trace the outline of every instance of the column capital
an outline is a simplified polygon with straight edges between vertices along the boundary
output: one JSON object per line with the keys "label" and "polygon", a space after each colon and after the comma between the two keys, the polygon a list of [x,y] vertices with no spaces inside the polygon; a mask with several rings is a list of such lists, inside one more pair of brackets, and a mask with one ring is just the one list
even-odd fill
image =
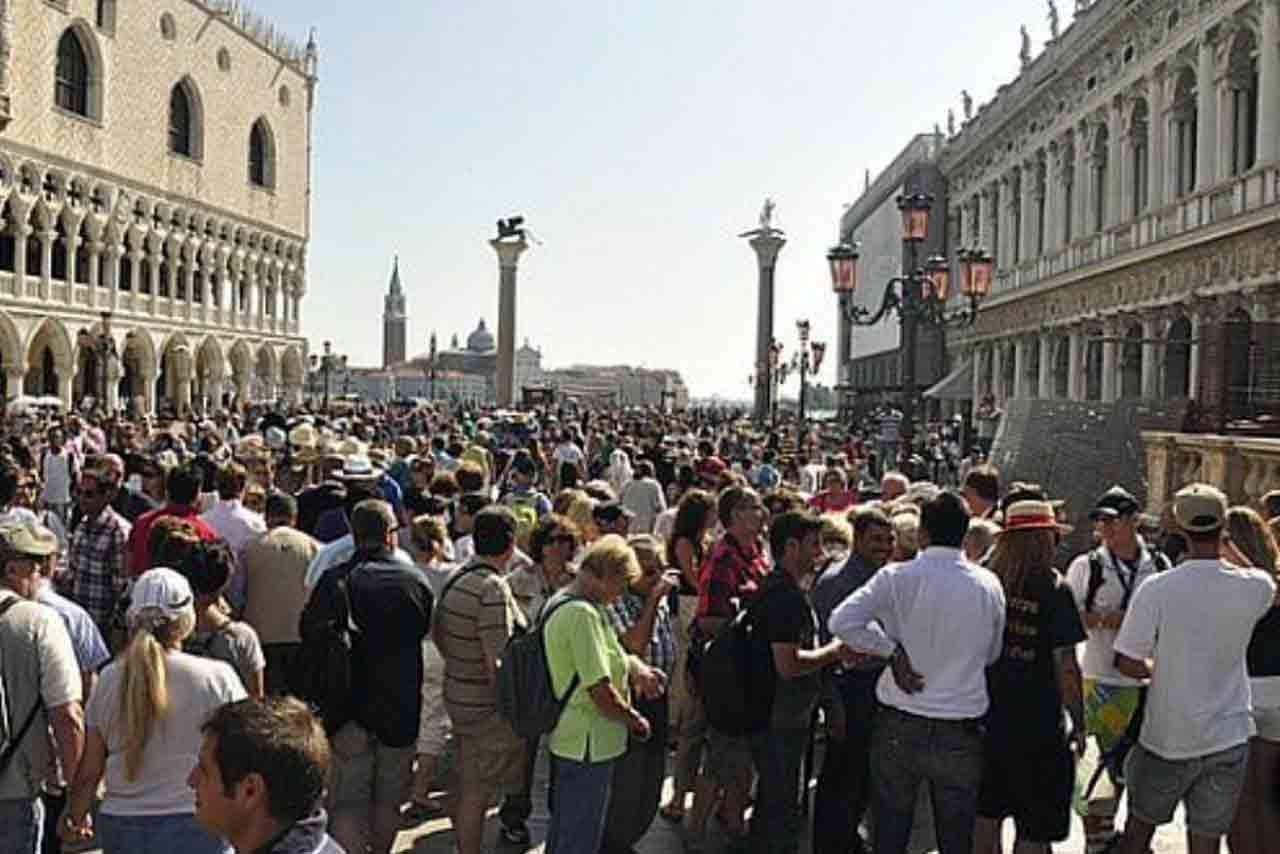
{"label": "column capital", "polygon": [[766,231],[749,232],[746,236],[750,237],[748,243],[756,253],[759,266],[764,268],[773,266],[781,250],[787,241],[781,232],[772,230]]}
{"label": "column capital", "polygon": [[504,269],[513,269],[517,267],[520,255],[529,248],[527,242],[522,238],[518,240],[493,239],[488,242],[499,257],[500,267]]}

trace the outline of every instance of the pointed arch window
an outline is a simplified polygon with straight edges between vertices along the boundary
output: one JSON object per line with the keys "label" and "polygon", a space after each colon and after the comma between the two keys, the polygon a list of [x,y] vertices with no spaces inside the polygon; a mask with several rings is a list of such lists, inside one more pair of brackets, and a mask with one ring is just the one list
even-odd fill
{"label": "pointed arch window", "polygon": [[86,117],[90,117],[90,65],[88,55],[80,39],[73,30],[68,29],[61,38],[58,45],[55,81],[55,104],[62,109]]}
{"label": "pointed arch window", "polygon": [[184,86],[180,82],[171,89],[169,108],[169,149],[173,153],[189,157],[193,156],[192,109],[190,100]]}
{"label": "pointed arch window", "polygon": [[275,187],[275,146],[271,130],[264,119],[259,119],[252,126],[249,137],[248,154],[248,175],[250,183],[259,187],[270,189]]}

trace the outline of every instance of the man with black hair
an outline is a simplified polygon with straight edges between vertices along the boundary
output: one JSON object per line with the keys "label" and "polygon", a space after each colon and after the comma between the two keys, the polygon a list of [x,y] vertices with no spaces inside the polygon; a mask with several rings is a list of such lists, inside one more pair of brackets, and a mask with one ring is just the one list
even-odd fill
{"label": "man with black hair", "polygon": [[157,518],[164,516],[174,516],[190,523],[198,537],[203,540],[217,539],[217,535],[209,525],[200,518],[195,506],[198,499],[202,482],[202,474],[194,466],[179,466],[168,472],[166,483],[167,504],[141,515],[131,528],[127,541],[128,561],[128,571],[130,575],[136,576],[151,568],[151,558],[148,541],[151,528]]}
{"label": "man with black hair", "polygon": [[126,546],[132,527],[109,503],[114,494],[111,482],[100,469],[88,468],[83,475],[78,495],[81,517],[70,538],[67,563],[69,572],[72,598],[88,612],[104,635],[110,636],[111,622],[117,602],[127,583],[126,564]]}
{"label": "man with black hair", "polygon": [[[509,509],[495,505],[477,512],[473,526],[475,557],[454,573],[442,588],[433,636],[445,663],[444,700],[456,738],[460,784],[455,820],[460,854],[480,854],[485,813],[495,796],[521,796],[525,781],[526,745],[497,712],[495,686],[497,658],[511,636],[525,621],[503,571],[515,551],[516,519]],[[505,808],[502,832],[505,841],[527,845],[530,840],[526,819]]]}
{"label": "man with black hair", "polygon": [[[835,663],[831,672],[828,720],[833,722],[815,795],[813,844],[815,854],[847,854],[866,850],[858,831],[870,799],[870,735],[876,707],[875,686],[885,665],[881,660],[871,659],[858,665]],[[879,509],[863,509],[851,513],[854,536],[853,550],[845,564],[832,567],[816,581],[811,597],[819,623],[819,636],[824,643],[832,638],[826,622],[837,605],[868,582],[890,559],[894,546],[894,528],[889,518]]]}
{"label": "man with black hair", "polygon": [[[1131,721],[1137,712],[1145,681],[1128,676],[1114,665],[1114,642],[1134,593],[1141,584],[1169,566],[1168,559],[1144,542],[1138,531],[1141,505],[1127,490],[1117,484],[1106,491],[1088,514],[1101,545],[1077,556],[1069,566],[1066,575],[1087,632],[1082,664],[1086,727],[1103,754],[1110,752],[1129,732]],[[1106,849],[1115,833],[1115,816],[1124,791],[1124,782],[1117,773],[1112,779],[1114,794],[1107,798],[1089,798],[1083,820],[1086,837],[1086,854],[1095,854]]]}
{"label": "man with black hair", "polygon": [[877,854],[902,854],[908,845],[920,783],[928,780],[933,794],[935,828],[941,854],[971,854],[983,758],[982,720],[989,706],[984,670],[1001,656],[1007,602],[997,576],[965,559],[960,549],[971,517],[963,497],[945,490],[923,504],[920,522],[921,552],[911,561],[884,567],[834,610],[828,622],[830,632],[856,650],[888,659],[891,665],[877,683],[877,696],[882,706],[872,733],[871,771]]}
{"label": "man with black hair", "polygon": [[285,693],[286,680],[299,644],[298,620],[306,600],[304,583],[308,566],[319,550],[319,542],[296,528],[297,502],[291,495],[273,491],[266,497],[265,520],[268,532],[245,548],[244,558],[246,583],[244,618],[259,634],[266,659],[266,692],[270,695]]}
{"label": "man with black hair", "polygon": [[821,670],[836,662],[845,646],[840,640],[829,641],[819,648],[817,619],[804,591],[822,554],[820,518],[807,512],[787,511],[771,520],[769,537],[774,569],[765,579],[750,616],[775,676],[771,692],[765,689],[758,701],[771,704],[768,729],[750,736],[750,752],[758,777],[756,800],[750,827],[751,850],[760,854],[783,854],[793,850],[801,829],[798,809],[800,765],[807,741],[809,725],[821,691]]}
{"label": "man with black hair", "polygon": [[226,839],[239,854],[344,854],[343,850],[326,832],[327,816],[320,802],[329,773],[331,750],[320,721],[305,704],[294,698],[273,698],[261,702],[248,699],[230,703],[218,709],[202,727],[203,738],[196,763],[187,780],[195,793],[196,821],[215,836]]}
{"label": "man with black hair", "polygon": [[[332,833],[348,851],[388,854],[400,826],[400,807],[409,797],[420,713],[423,672],[421,645],[429,629],[434,601],[423,575],[411,565],[405,565],[392,557],[397,520],[389,502],[371,498],[354,506],[349,519],[356,557],[336,573],[346,572],[351,621],[355,628],[351,657],[351,718],[332,735],[335,759],[328,797]],[[316,588],[299,621],[304,646],[308,641],[313,607],[321,606],[334,587],[327,578]]]}
{"label": "man with black hair", "polygon": [[997,511],[1000,498],[1000,487],[999,472],[993,466],[985,465],[973,468],[967,473],[962,483],[960,493],[968,507],[971,516],[977,518],[992,518]]}

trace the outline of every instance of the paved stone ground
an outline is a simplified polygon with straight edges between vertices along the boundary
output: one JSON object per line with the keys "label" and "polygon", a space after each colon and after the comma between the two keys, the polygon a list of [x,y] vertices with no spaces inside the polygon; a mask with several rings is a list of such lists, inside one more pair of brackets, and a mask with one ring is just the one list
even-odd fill
{"label": "paved stone ground", "polygon": [[[439,819],[401,833],[393,850],[417,854],[454,854],[455,839],[448,819]],[[678,829],[658,816],[646,835],[636,846],[636,854],[682,854],[683,848]],[[546,834],[548,817],[545,804],[546,762],[545,753],[538,766],[535,783],[534,814],[529,824],[534,843],[529,852],[541,852]],[[1186,854],[1184,819],[1180,811],[1173,824],[1160,829],[1154,842],[1153,854]],[[922,815],[918,814],[916,835],[912,844],[912,854],[925,854],[936,850],[928,830],[928,809],[922,800]],[[501,854],[521,854],[516,849],[501,842],[497,832],[496,808],[486,825],[485,851]],[[1074,821],[1070,839],[1053,847],[1060,854],[1084,854],[1084,841],[1079,821]],[[713,820],[709,825],[708,854],[723,854],[726,840],[716,829]],[[1011,822],[1006,822],[1004,834],[1004,852],[1011,852],[1013,847],[1013,830]],[[807,842],[801,845],[802,853],[810,850]]]}

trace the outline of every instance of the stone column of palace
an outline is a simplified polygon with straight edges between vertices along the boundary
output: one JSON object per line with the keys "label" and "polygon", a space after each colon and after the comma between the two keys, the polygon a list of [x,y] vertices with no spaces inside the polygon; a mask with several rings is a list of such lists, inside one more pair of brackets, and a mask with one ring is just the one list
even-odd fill
{"label": "stone column of palace", "polygon": [[120,408],[119,391],[119,385],[121,377],[121,364],[119,356],[112,355],[105,359],[105,364],[101,369],[105,370],[105,389],[106,393],[105,406],[108,413],[115,412]]}
{"label": "stone column of palace", "polygon": [[1014,386],[1012,390],[1012,396],[1020,399],[1028,397],[1026,372],[1027,368],[1027,341],[1019,336],[1012,342],[1014,357]]}
{"label": "stone column of palace", "polygon": [[1258,66],[1259,76],[1257,139],[1257,160],[1259,164],[1270,164],[1280,159],[1280,0],[1262,0]]}
{"label": "stone column of palace", "polygon": [[1059,194],[1055,185],[1057,178],[1057,171],[1055,163],[1055,150],[1052,146],[1042,151],[1044,159],[1044,182],[1037,190],[1043,194],[1044,219],[1042,244],[1045,255],[1051,254],[1056,247],[1055,224],[1057,220],[1055,208]]}
{"label": "stone column of palace", "polygon": [[1141,397],[1149,399],[1161,398],[1159,386],[1161,353],[1157,337],[1160,327],[1160,316],[1153,312],[1145,314],[1142,318],[1143,343],[1142,348]]}
{"label": "stone column of palace", "polygon": [[1131,177],[1133,168],[1132,159],[1125,154],[1132,151],[1132,147],[1125,131],[1125,122],[1122,117],[1127,107],[1122,96],[1118,95],[1113,99],[1109,122],[1109,153],[1110,167],[1108,171],[1108,179],[1105,227],[1112,227],[1129,219],[1132,208],[1132,204],[1130,200],[1133,183]]}
{"label": "stone column of palace", "polygon": [[773,382],[770,349],[773,339],[775,292],[775,273],[777,257],[787,240],[780,233],[771,230],[754,233],[749,242],[757,257],[758,275],[758,295],[755,370],[756,382],[754,415],[759,422],[769,419]]}
{"label": "stone column of palace", "polygon": [[1192,342],[1190,348],[1188,378],[1188,396],[1192,399],[1199,399],[1199,380],[1202,350],[1202,344],[1200,339],[1204,322],[1202,306],[1193,303],[1189,311]]}
{"label": "stone column of palace", "polygon": [[1051,330],[1046,330],[1038,336],[1039,358],[1039,368],[1037,397],[1044,399],[1050,399],[1054,397],[1054,391],[1052,370],[1053,362],[1053,336]]}
{"label": "stone column of palace", "polygon": [[983,386],[984,348],[980,345],[975,345],[972,350],[972,393],[971,404],[972,410],[971,415],[975,413],[983,397]]}
{"label": "stone column of palace", "polygon": [[1084,396],[1082,365],[1084,352],[1084,344],[1083,327],[1078,324],[1069,328],[1068,339],[1068,399],[1075,401],[1083,400]]}
{"label": "stone column of palace", "polygon": [[1102,343],[1101,398],[1102,402],[1114,402],[1118,397],[1118,361],[1117,354],[1119,347],[1118,337],[1121,331],[1117,319],[1108,319],[1102,325]]}
{"label": "stone column of palace", "polygon": [[1197,145],[1196,190],[1205,190],[1216,182],[1218,156],[1217,145],[1219,135],[1217,101],[1218,82],[1216,78],[1215,35],[1212,31],[1202,34],[1198,47],[1197,78]]}
{"label": "stone column of palace", "polygon": [[514,385],[515,373],[516,293],[518,262],[520,256],[529,246],[522,236],[517,240],[494,239],[489,242],[498,256],[500,266],[497,370],[496,375],[496,400],[499,407],[508,408],[516,402]]}
{"label": "stone column of palace", "polygon": [[1038,221],[1038,210],[1036,186],[1038,169],[1036,159],[1033,157],[1023,163],[1021,181],[1021,230],[1019,262],[1035,259],[1038,255],[1036,241]]}
{"label": "stone column of palace", "polygon": [[1073,188],[1072,199],[1072,243],[1089,232],[1089,220],[1088,189],[1091,184],[1091,166],[1088,149],[1090,140],[1086,124],[1082,124],[1077,127],[1075,135],[1074,162],[1072,173]]}
{"label": "stone column of palace", "polygon": [[22,394],[24,390],[25,372],[21,366],[5,366],[4,371],[6,386],[6,399]]}
{"label": "stone column of palace", "polygon": [[1165,198],[1165,166],[1168,151],[1167,82],[1166,66],[1161,62],[1152,70],[1147,88],[1148,98],[1148,210],[1157,210],[1163,205]]}

